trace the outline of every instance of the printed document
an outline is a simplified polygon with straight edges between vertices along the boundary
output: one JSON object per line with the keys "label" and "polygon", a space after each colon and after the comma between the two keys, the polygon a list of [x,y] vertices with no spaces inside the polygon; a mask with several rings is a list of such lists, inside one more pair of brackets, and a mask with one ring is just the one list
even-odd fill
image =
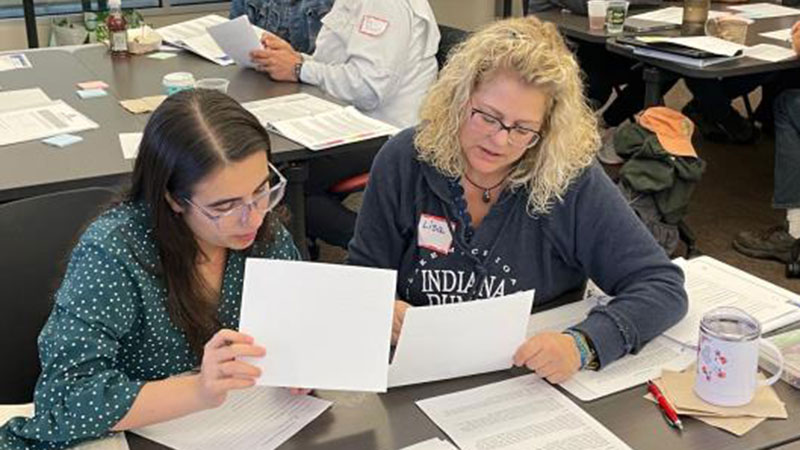
{"label": "printed document", "polygon": [[[683,16],[683,7],[668,7],[652,11],[630,16],[632,18],[654,21],[664,22],[681,25],[682,24]],[[709,11],[708,18],[712,18],[726,15],[727,13],[723,11],[712,11]]]}
{"label": "printed document", "polygon": [[11,54],[0,55],[0,72],[11,70],[28,68],[32,67],[32,65],[25,54],[21,53]]}
{"label": "printed document", "polygon": [[530,374],[468,390],[417,401],[419,408],[463,450],[501,449],[506,450],[576,449],[611,450],[631,448],[556,389],[534,374]]}
{"label": "printed document", "polygon": [[[163,27],[156,30],[167,43],[186,49],[220,65],[225,66],[233,64],[234,60],[222,50],[208,32],[208,28],[231,21],[221,16],[212,14],[195,19]],[[258,36],[265,32],[263,29],[253,26]]]}
{"label": "printed document", "polygon": [[119,137],[120,144],[122,151],[124,159],[134,159],[137,157],[140,143],[143,136],[143,132],[132,132],[128,133],[120,133]]}
{"label": "printed document", "polygon": [[24,89],[0,92],[0,112],[24,109],[30,107],[50,104],[53,102],[45,93],[41,88],[30,88]]}
{"label": "printed document", "polygon": [[789,42],[791,41],[791,28],[787,28],[785,29],[781,29],[773,31],[761,33],[758,35],[765,37],[782,41]]}
{"label": "printed document", "polygon": [[[90,441],[71,447],[70,450],[130,450],[124,433],[120,432],[105,438]],[[35,408],[32,402],[27,404],[0,405],[0,428],[13,417],[33,417]]]}
{"label": "printed document", "polygon": [[273,450],[289,439],[328,408],[332,403],[309,395],[292,395],[288,389],[280,388],[254,387],[249,389],[230,392],[225,403],[219,407],[202,411],[170,421],[132,430],[135,433],[176,450],[209,450],[234,449]]}
{"label": "printed document", "polygon": [[352,106],[343,106],[306,94],[294,94],[245,103],[242,105],[257,117],[264,126],[312,150],[318,150],[397,133],[399,129],[381,121],[367,117]]}
{"label": "printed document", "polygon": [[535,292],[531,290],[495,298],[459,303],[421,307],[412,307],[406,310],[403,326],[389,371],[389,387],[434,381],[511,368],[515,351],[524,342],[526,327]]}
{"label": "printed document", "polygon": [[249,22],[247,15],[241,15],[235,19],[212,26],[208,28],[208,32],[220,48],[240,66],[250,68],[255,67],[251,60],[249,55],[252,50],[257,50],[261,48],[259,36]]}
{"label": "printed document", "polygon": [[793,49],[770,44],[762,44],[764,43],[748,47],[744,51],[744,55],[751,58],[772,62],[776,62],[788,59],[795,58],[796,54]]}
{"label": "printed document", "polygon": [[240,330],[252,336],[258,344],[266,348],[266,357],[246,359],[263,370],[258,385],[382,392],[386,392],[393,309],[396,287],[396,272],[392,270],[294,261],[279,261],[248,257],[246,263],[241,311]]}
{"label": "printed document", "polygon": [[449,442],[445,440],[438,438],[431,438],[433,439],[426,440],[410,446],[405,447],[399,450],[459,450]]}
{"label": "printed document", "polygon": [[654,43],[665,42],[699,50],[716,55],[731,57],[741,54],[746,47],[740,44],[735,43],[712,36],[694,36],[676,37],[654,36],[637,36],[638,40],[648,43]]}
{"label": "printed document", "polygon": [[772,3],[753,3],[751,4],[730,6],[727,8],[736,11],[742,16],[753,19],[761,19],[788,16],[800,15],[800,9],[792,8]]}
{"label": "printed document", "polygon": [[800,320],[800,295],[782,288],[707,256],[702,256],[687,261],[681,258],[673,261],[683,269],[686,279],[686,288],[689,298],[689,310],[687,316],[677,324],[666,331],[665,336],[679,343],[696,348],[698,340],[700,320],[707,311],[720,306],[734,306],[746,311],[761,323],[763,332],[767,332]]}
{"label": "printed document", "polygon": [[[599,371],[584,370],[578,372],[560,386],[583,401],[590,401],[635,386],[642,384],[651,379],[659,377],[664,367],[679,371],[696,360],[696,352],[663,337],[658,337],[648,343],[635,355],[629,354],[611,363]],[[528,336],[545,331],[561,331],[584,320],[591,309],[598,304],[609,300],[609,297],[591,297],[580,301],[531,315],[528,326]]]}
{"label": "printed document", "polygon": [[0,110],[0,146],[44,138],[61,134],[77,132],[100,127],[96,123],[86,117],[61,100],[17,109]]}

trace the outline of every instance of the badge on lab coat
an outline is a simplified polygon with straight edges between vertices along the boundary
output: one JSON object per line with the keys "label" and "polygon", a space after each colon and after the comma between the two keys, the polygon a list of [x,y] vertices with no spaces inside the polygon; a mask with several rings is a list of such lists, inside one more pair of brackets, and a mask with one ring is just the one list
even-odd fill
{"label": "badge on lab coat", "polygon": [[452,234],[445,218],[426,214],[421,214],[418,226],[418,246],[424,248],[435,251],[442,254],[448,254],[452,244]]}
{"label": "badge on lab coat", "polygon": [[359,30],[362,33],[367,35],[376,37],[381,35],[385,32],[389,25],[389,23],[387,20],[374,16],[368,15],[364,15],[362,18]]}

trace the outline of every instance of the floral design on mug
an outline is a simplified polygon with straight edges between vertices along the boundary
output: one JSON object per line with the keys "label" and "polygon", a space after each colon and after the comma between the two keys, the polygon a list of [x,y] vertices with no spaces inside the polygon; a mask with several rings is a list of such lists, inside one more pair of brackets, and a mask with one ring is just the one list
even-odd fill
{"label": "floral design on mug", "polygon": [[702,363],[700,370],[703,376],[709,381],[716,376],[717,378],[724,379],[727,375],[725,368],[728,361],[727,357],[719,350],[712,350],[711,346],[705,345],[707,346],[701,346],[700,354]]}

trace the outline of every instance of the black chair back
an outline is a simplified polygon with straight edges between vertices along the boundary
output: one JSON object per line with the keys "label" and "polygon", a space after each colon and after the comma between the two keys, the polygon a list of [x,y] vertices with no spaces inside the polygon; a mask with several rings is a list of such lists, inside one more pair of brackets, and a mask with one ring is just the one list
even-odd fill
{"label": "black chair back", "polygon": [[450,51],[453,47],[467,38],[470,33],[464,30],[444,25],[438,25],[441,37],[436,57],[439,70],[441,70],[447,60]]}
{"label": "black chair back", "polygon": [[31,402],[36,381],[40,372],[37,342],[37,337],[52,308],[54,294],[61,281],[71,250],[88,221],[98,213],[101,207],[111,201],[117,192],[106,188],[86,188],[44,195],[0,205],[0,314],[0,329],[3,337],[0,341],[0,357],[3,361],[0,370],[0,404],[14,404]]}

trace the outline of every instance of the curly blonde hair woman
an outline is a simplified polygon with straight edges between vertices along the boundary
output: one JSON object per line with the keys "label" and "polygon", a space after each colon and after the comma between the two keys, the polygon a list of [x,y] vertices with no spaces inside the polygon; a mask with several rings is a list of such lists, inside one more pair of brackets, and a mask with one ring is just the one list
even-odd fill
{"label": "curly blonde hair woman", "polygon": [[579,71],[574,58],[553,24],[543,24],[532,16],[493,23],[457,47],[437,81],[430,90],[420,112],[421,121],[425,124],[414,138],[421,159],[450,176],[461,176],[464,170],[464,160],[457,135],[452,132],[464,119],[467,105],[477,86],[500,70],[515,71],[526,83],[543,88],[549,94],[550,106],[541,131],[542,138],[535,150],[527,152],[510,173],[509,182],[512,188],[527,186],[529,193],[529,205],[531,213],[546,213],[554,201],[561,200],[570,182],[591,163],[599,142],[595,117],[585,102]]}
{"label": "curly blonde hair woman", "polygon": [[[592,159],[598,140],[594,119],[583,98],[578,66],[553,26],[530,18],[504,20],[489,25],[457,47],[423,105],[421,126],[401,132],[387,142],[376,157],[350,246],[349,261],[354,264],[398,270],[393,339],[399,340],[406,308],[440,305],[497,297],[521,291],[535,290],[534,305],[546,305],[580,289],[589,277],[613,298],[592,309],[584,321],[562,332],[542,331],[521,343],[513,357],[515,365],[524,365],[555,384],[564,381],[581,368],[599,368],[636,350],[682,318],[687,308],[682,272],[672,263],[624,201],[618,190]],[[481,345],[472,329],[464,329],[460,339],[464,346]]]}

